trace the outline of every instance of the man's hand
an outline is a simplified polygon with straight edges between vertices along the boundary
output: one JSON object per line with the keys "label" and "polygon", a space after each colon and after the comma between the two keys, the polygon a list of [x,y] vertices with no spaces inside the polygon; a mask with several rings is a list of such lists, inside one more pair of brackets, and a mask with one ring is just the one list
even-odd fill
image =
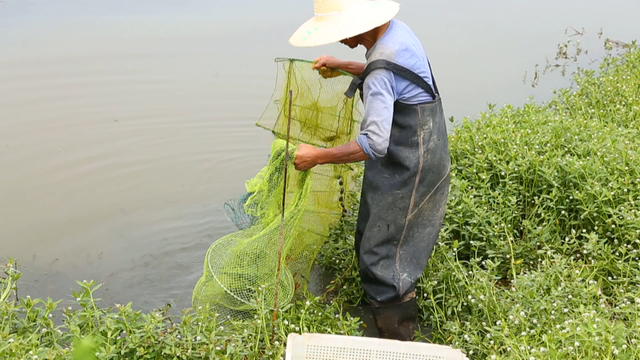
{"label": "man's hand", "polygon": [[340,71],[346,72],[355,76],[361,76],[365,68],[365,64],[363,63],[351,61],[343,61],[331,56],[323,55],[314,60],[312,68],[319,71],[320,75],[325,78],[334,77],[344,74]]}
{"label": "man's hand", "polygon": [[298,147],[294,163],[296,170],[301,171],[309,170],[318,164],[317,153],[317,149],[313,146],[306,144],[300,144]]}
{"label": "man's hand", "polygon": [[344,74],[338,70],[341,65],[341,61],[333,57],[329,56],[322,56],[313,61],[313,69],[317,69],[319,73],[324,79],[333,78]]}
{"label": "man's hand", "polygon": [[332,69],[339,69],[342,62],[342,61],[334,57],[326,55],[317,58],[313,63],[313,68],[315,69],[319,69],[323,67],[326,67]]}

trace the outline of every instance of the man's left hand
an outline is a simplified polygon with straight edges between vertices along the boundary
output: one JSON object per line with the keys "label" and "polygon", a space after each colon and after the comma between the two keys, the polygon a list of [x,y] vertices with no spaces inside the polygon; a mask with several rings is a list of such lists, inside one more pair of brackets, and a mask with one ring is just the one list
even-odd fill
{"label": "man's left hand", "polygon": [[297,151],[296,156],[294,163],[296,170],[301,171],[309,170],[318,164],[317,153],[317,149],[313,146],[306,144],[299,144]]}

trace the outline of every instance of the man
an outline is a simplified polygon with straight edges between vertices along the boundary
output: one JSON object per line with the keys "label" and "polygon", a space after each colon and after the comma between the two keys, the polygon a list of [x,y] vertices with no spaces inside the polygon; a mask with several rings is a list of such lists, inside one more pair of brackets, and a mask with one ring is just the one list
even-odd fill
{"label": "man", "polygon": [[358,140],[333,148],[323,149],[304,144],[299,145],[295,161],[296,170],[309,170],[317,165],[366,161],[355,240],[355,250],[358,257],[362,286],[369,301],[381,337],[407,341],[413,340],[418,321],[418,308],[415,293],[415,282],[424,271],[438,236],[444,216],[449,188],[449,175],[450,163],[446,127],[440,96],[426,55],[420,42],[406,24],[394,18],[399,10],[399,4],[388,0],[314,0],[315,16],[303,24],[288,41],[295,46],[317,46],[335,42],[339,42],[352,48],[362,45],[366,48],[366,64],[344,61],[328,56],[319,57],[314,65],[325,76],[331,76],[327,69],[340,69],[356,76],[346,95],[353,96],[357,88],[364,103],[364,115]]}

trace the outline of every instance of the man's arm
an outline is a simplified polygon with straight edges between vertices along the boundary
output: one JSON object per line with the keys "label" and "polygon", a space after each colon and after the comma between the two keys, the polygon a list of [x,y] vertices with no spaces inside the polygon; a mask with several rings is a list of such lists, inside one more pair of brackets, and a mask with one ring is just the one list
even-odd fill
{"label": "man's arm", "polygon": [[339,69],[343,71],[347,72],[355,76],[359,76],[362,75],[366,65],[363,63],[351,61],[341,61],[338,68]]}
{"label": "man's arm", "polygon": [[[314,69],[320,69],[324,67],[335,70],[339,70],[347,72],[355,76],[360,76],[364,70],[366,65],[363,63],[352,61],[344,61],[337,59],[334,57],[325,55],[318,58],[314,61],[313,65]],[[329,73],[328,75],[330,78],[333,74]]]}
{"label": "man's arm", "polygon": [[394,109],[394,103],[396,99],[395,90],[395,81],[392,73],[388,70],[379,69],[372,72],[364,85],[365,111],[361,132],[357,140],[332,148],[316,148],[310,145],[304,144],[299,145],[294,163],[296,169],[300,171],[311,169],[317,165],[328,164],[338,164],[362,161],[371,159],[376,160],[386,155],[390,135]]}
{"label": "man's arm", "polygon": [[317,165],[328,164],[342,164],[368,160],[369,158],[362,149],[358,143],[355,140],[348,143],[332,148],[316,148],[313,146],[305,144],[300,144],[297,151],[294,163],[296,170],[302,171],[310,169]]}

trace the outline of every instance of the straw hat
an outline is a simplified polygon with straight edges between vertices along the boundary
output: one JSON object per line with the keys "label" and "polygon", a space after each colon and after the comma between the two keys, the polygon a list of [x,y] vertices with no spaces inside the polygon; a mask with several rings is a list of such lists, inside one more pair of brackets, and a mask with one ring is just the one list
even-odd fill
{"label": "straw hat", "polygon": [[307,21],[295,31],[289,40],[290,45],[301,47],[307,47],[323,45],[335,42],[364,33],[389,21],[398,13],[400,5],[396,2],[389,0],[314,0],[314,10],[315,16]]}

